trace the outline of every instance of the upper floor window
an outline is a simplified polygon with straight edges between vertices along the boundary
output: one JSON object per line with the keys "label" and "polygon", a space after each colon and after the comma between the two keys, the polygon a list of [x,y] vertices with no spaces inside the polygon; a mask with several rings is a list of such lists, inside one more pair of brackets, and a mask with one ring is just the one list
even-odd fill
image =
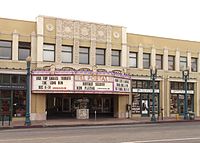
{"label": "upper floor window", "polygon": [[96,65],[105,65],[105,49],[101,49],[100,48],[96,49]]}
{"label": "upper floor window", "polygon": [[62,46],[62,50],[61,48],[62,54],[61,53],[62,62],[65,63],[72,63],[73,59],[73,57],[72,46]]}
{"label": "upper floor window", "polygon": [[110,65],[115,66],[120,66],[120,51],[118,50],[112,50],[112,64]]}
{"label": "upper floor window", "polygon": [[182,57],[181,55],[180,60],[180,71],[186,70],[187,64],[187,57]]}
{"label": "upper floor window", "polygon": [[163,56],[161,55],[156,55],[156,65],[157,69],[163,69]]}
{"label": "upper floor window", "polygon": [[11,60],[12,58],[12,53],[11,55],[12,51],[12,42],[8,41],[0,41],[0,59],[6,59]]}
{"label": "upper floor window", "polygon": [[143,56],[143,67],[144,69],[148,69],[150,66],[150,61],[151,63],[150,58],[150,54],[148,53],[144,53]]}
{"label": "upper floor window", "polygon": [[89,64],[89,48],[87,47],[80,47],[79,50],[79,63],[82,64]]}
{"label": "upper floor window", "polygon": [[168,70],[175,70],[175,56],[173,56],[169,55],[168,58]]}
{"label": "upper floor window", "polygon": [[134,52],[130,52],[129,55],[129,67],[137,68],[137,53]]}
{"label": "upper floor window", "polygon": [[193,72],[197,72],[197,58],[191,58],[191,71]]}
{"label": "upper floor window", "polygon": [[55,60],[55,46],[51,44],[44,44],[43,47],[43,61],[54,62]]}
{"label": "upper floor window", "polygon": [[27,57],[30,56],[31,52],[31,43],[29,42],[19,42],[18,49],[18,59],[21,60],[26,60]]}

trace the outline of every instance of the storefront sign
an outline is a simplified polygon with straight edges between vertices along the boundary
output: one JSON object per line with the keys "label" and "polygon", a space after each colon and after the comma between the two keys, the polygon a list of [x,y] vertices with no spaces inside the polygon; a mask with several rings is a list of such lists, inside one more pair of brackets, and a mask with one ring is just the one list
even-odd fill
{"label": "storefront sign", "polygon": [[[139,93],[152,93],[153,91],[153,89],[132,89],[132,92]],[[159,89],[155,89],[154,92],[155,93],[159,93]]]}
{"label": "storefront sign", "polygon": [[[185,94],[185,90],[171,90],[171,93],[184,94]],[[187,90],[187,94],[194,94],[194,91],[192,90]]]}
{"label": "storefront sign", "polygon": [[113,77],[108,76],[104,75],[76,75],[75,78],[75,91],[91,91],[95,92],[102,91],[113,91]]}
{"label": "storefront sign", "polygon": [[64,76],[59,75],[45,76],[46,75],[41,76],[33,75],[32,78],[32,89],[33,93],[35,91],[47,92],[51,91],[56,92],[62,92],[66,91],[73,90],[73,76],[68,76],[62,75]]}
{"label": "storefront sign", "polygon": [[114,91],[119,92],[130,92],[130,80],[121,78],[115,78],[114,81]]}

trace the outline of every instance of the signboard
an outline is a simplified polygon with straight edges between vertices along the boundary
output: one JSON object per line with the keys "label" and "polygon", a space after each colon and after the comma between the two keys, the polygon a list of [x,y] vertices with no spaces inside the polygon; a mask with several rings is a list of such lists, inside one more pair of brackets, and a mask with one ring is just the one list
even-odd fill
{"label": "signboard", "polygon": [[[134,89],[133,87],[132,92],[141,93],[152,93],[153,91],[153,89]],[[154,92],[155,93],[159,93],[159,89],[155,89]]]}
{"label": "signboard", "polygon": [[43,75],[42,76],[40,75],[33,75],[32,78],[32,91],[35,92],[33,91],[42,92],[47,92],[51,91],[56,92],[63,92],[73,90],[73,76],[69,75],[45,75],[47,76]]}
{"label": "signboard", "polygon": [[[185,90],[171,90],[171,93],[174,93],[185,94]],[[187,90],[187,94],[194,94],[194,91],[192,90]]]}
{"label": "signboard", "polygon": [[101,91],[109,91],[109,92],[113,91],[113,77],[108,76],[104,75],[76,75],[75,78],[75,91],[92,91],[96,92]]}
{"label": "signboard", "polygon": [[114,91],[119,92],[130,92],[130,80],[128,79],[119,78],[115,78],[114,81]]}

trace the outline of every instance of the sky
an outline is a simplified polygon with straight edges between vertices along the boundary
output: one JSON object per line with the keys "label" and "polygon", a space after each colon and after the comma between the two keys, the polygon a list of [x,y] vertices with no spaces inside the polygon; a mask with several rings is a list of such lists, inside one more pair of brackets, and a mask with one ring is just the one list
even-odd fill
{"label": "sky", "polygon": [[39,15],[52,16],[61,18],[79,20],[83,21],[94,22],[113,25],[123,26],[127,28],[127,32],[130,33],[146,35],[162,37],[187,40],[194,41],[200,41],[200,0],[2,0],[1,3],[0,13],[0,17],[5,18],[17,19],[24,20],[35,21],[35,18]]}

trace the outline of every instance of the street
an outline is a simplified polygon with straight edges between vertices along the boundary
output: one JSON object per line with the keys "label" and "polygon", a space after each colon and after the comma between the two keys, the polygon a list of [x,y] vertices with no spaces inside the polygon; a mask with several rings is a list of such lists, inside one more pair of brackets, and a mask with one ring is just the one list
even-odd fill
{"label": "street", "polygon": [[96,126],[74,127],[65,127],[43,128],[16,129],[0,130],[0,143],[14,143],[12,142],[19,143],[155,143],[200,143],[200,126],[199,122],[184,122],[182,123],[173,123],[151,124],[143,124],[112,126]]}

